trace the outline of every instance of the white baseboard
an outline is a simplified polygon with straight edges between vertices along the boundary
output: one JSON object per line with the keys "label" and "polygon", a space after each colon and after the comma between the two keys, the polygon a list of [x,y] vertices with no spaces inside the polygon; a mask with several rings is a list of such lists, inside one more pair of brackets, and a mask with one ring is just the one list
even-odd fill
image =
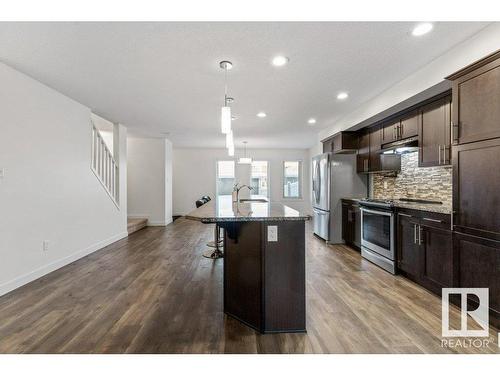
{"label": "white baseboard", "polygon": [[147,226],[166,226],[172,222],[172,220],[166,221],[150,221],[148,220]]}
{"label": "white baseboard", "polygon": [[128,232],[123,232],[105,240],[101,241],[86,248],[63,258],[55,261],[16,278],[0,285],[0,296],[20,287],[41,277],[75,261],[103,248],[119,240],[128,236]]}

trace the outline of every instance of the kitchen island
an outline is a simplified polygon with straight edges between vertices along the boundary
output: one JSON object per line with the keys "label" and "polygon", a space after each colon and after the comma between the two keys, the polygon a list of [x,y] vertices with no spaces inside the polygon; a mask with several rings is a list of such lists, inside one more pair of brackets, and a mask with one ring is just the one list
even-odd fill
{"label": "kitchen island", "polygon": [[189,213],[186,218],[207,223],[215,223],[224,229],[223,243],[224,257],[224,312],[262,333],[285,332],[306,332],[305,285],[305,221],[311,217],[280,203],[266,202],[256,202],[232,203],[231,196],[221,196],[215,202],[211,201]]}

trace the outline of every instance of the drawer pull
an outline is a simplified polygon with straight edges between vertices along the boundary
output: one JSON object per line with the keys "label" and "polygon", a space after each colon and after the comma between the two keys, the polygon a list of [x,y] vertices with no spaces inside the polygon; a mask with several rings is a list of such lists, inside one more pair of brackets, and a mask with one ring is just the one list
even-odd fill
{"label": "drawer pull", "polygon": [[398,213],[399,216],[410,217],[414,217],[411,215],[402,213]]}
{"label": "drawer pull", "polygon": [[441,223],[443,223],[443,221],[441,220],[429,218],[424,217],[423,220],[434,222]]}

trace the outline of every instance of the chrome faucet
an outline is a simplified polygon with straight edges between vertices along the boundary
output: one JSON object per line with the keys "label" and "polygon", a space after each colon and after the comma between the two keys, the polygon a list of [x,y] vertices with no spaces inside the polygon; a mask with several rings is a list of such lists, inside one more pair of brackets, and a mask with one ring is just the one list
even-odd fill
{"label": "chrome faucet", "polygon": [[250,191],[253,190],[253,187],[247,185],[243,185],[238,187],[238,183],[234,185],[233,190],[235,193],[236,191],[236,202],[239,202],[239,193],[242,188],[247,187]]}

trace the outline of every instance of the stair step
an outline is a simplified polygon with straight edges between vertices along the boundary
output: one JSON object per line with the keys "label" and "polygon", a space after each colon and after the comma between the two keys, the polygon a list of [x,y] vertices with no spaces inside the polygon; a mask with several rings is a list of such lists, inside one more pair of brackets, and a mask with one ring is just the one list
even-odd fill
{"label": "stair step", "polygon": [[128,218],[127,221],[127,230],[129,235],[147,226],[148,219],[144,218]]}

